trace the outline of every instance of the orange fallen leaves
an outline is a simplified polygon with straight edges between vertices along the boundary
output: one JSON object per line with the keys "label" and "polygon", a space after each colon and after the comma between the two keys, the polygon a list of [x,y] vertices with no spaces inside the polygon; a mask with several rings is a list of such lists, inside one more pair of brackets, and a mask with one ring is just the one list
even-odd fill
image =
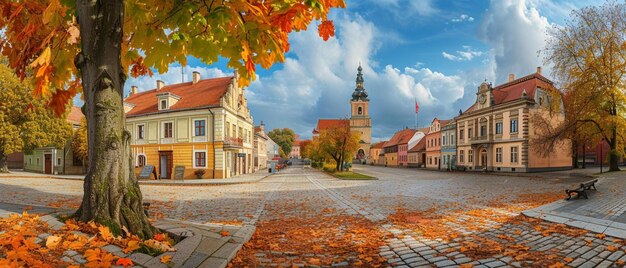
{"label": "orange fallen leaves", "polygon": [[171,262],[172,258],[172,256],[170,255],[165,255],[160,258],[160,262],[166,264],[170,262]]}
{"label": "orange fallen leaves", "polygon": [[230,236],[230,233],[226,230],[222,230],[220,233],[221,236],[223,237]]}
{"label": "orange fallen leaves", "polygon": [[131,259],[127,258],[119,258],[116,262],[115,264],[119,266],[127,267],[131,266],[135,265],[134,264]]}
{"label": "orange fallen leaves", "polygon": [[610,244],[607,248],[608,251],[614,252],[618,250],[618,247],[611,245]]}
{"label": "orange fallen leaves", "polygon": [[57,245],[61,242],[61,238],[57,236],[51,235],[46,240],[46,247],[50,249],[52,249],[56,248]]}

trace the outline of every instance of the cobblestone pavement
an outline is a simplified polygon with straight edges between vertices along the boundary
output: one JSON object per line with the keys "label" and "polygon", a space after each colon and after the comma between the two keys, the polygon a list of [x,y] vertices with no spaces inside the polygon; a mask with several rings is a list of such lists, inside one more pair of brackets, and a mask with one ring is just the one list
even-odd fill
{"label": "cobblestone pavement", "polygon": [[[450,173],[419,170],[363,166],[357,165],[355,171],[377,176],[378,180],[359,181],[339,180],[316,171],[294,166],[254,184],[173,187],[141,185],[144,198],[152,203],[151,209],[160,217],[178,219],[196,223],[256,225],[258,233],[273,235],[260,229],[285,222],[304,224],[303,228],[324,228],[333,217],[351,220],[336,232],[343,235],[345,227],[357,224],[384,234],[384,244],[377,248],[377,254],[387,260],[386,265],[405,267],[421,267],[425,266],[452,267],[470,263],[476,267],[525,266],[548,266],[557,262],[576,267],[601,267],[620,266],[626,260],[624,242],[610,237],[520,216],[520,212],[562,198],[564,190],[585,179],[558,176],[542,177],[488,176],[478,173]],[[0,202],[69,207],[77,206],[82,193],[82,183],[73,181],[20,178],[0,178]],[[289,265],[303,266],[310,264],[310,259],[333,259],[332,263],[320,265],[349,266],[362,257],[357,253],[344,252],[344,256],[326,254],[305,249],[311,242],[276,231],[274,239],[276,244],[291,244],[300,251],[288,252],[268,249],[255,252],[254,261],[258,266]],[[261,238],[252,236],[251,245]],[[250,259],[238,258],[243,262]]]}

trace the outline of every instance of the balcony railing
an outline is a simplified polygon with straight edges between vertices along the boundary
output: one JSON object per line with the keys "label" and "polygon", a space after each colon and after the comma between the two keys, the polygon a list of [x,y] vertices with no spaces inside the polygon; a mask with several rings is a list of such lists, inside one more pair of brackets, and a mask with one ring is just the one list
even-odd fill
{"label": "balcony railing", "polygon": [[242,138],[226,137],[224,140],[224,148],[241,148],[243,145],[243,140]]}
{"label": "balcony railing", "polygon": [[471,144],[480,143],[491,141],[493,140],[493,135],[489,134],[491,135],[486,135],[473,137],[469,139]]}

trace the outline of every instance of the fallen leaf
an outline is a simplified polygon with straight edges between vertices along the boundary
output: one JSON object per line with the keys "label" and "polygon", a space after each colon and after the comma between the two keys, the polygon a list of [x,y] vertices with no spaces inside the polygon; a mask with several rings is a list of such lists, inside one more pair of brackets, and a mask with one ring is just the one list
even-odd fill
{"label": "fallen leaf", "polygon": [[98,228],[99,232],[103,240],[108,241],[112,240],[114,237],[110,230],[107,226],[101,226],[99,227]]}
{"label": "fallen leaf", "polygon": [[573,261],[574,260],[570,257],[567,257],[563,260],[567,263],[569,263]]}
{"label": "fallen leaf", "polygon": [[166,256],[162,256],[160,259],[160,262],[165,264],[170,262],[172,258],[172,256],[170,255],[164,255]]}
{"label": "fallen leaf", "polygon": [[463,264],[459,265],[459,268],[472,268],[473,266],[473,264],[472,264],[466,263],[468,264]]}
{"label": "fallen leaf", "polygon": [[123,250],[123,252],[128,254],[129,253],[138,249],[142,246],[141,245],[140,241],[139,241],[132,240],[128,242],[126,247]]}
{"label": "fallen leaf", "polygon": [[610,246],[607,247],[607,250],[613,252],[617,251],[618,249],[618,247],[610,245]]}
{"label": "fallen leaf", "polygon": [[61,237],[56,236],[52,235],[48,237],[46,241],[46,247],[52,249],[56,248],[56,247],[61,241],[62,240]]}
{"label": "fallen leaf", "polygon": [[230,236],[230,233],[226,230],[222,230],[220,233],[221,236],[223,237]]}
{"label": "fallen leaf", "polygon": [[116,265],[126,267],[133,266],[134,264],[131,259],[127,258],[120,258],[116,261]]}
{"label": "fallen leaf", "polygon": [[596,233],[596,237],[600,239],[603,239],[607,236],[605,234],[601,233],[597,234]]}
{"label": "fallen leaf", "polygon": [[158,241],[160,242],[164,240],[164,235],[162,233],[158,233],[154,235],[154,240]]}

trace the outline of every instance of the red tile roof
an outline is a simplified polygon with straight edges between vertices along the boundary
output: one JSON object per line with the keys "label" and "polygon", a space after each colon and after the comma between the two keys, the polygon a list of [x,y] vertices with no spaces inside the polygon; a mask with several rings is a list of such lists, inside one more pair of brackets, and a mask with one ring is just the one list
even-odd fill
{"label": "red tile roof", "polygon": [[385,143],[387,142],[385,141],[380,141],[382,142],[378,142],[372,145],[371,148],[376,149],[381,149],[383,148]]}
{"label": "red tile roof", "polygon": [[[194,84],[191,82],[182,83],[166,86],[158,90],[154,89],[132,95],[125,99],[125,102],[136,106],[126,114],[129,117],[155,113],[209,107],[219,105],[219,100],[226,92],[233,79],[232,75],[231,77],[225,77],[201,80]],[[176,95],[181,98],[173,105],[167,110],[163,111],[158,111],[158,100],[157,95],[166,92]]]}
{"label": "red tile roof", "polygon": [[74,124],[80,124],[81,121],[84,116],[82,112],[80,107],[72,106],[70,111],[67,117],[67,121]]}
{"label": "red tile roof", "polygon": [[347,127],[351,126],[350,125],[350,121],[347,119],[319,119],[318,122],[317,126],[313,131],[314,134],[316,134],[323,130],[330,128]]}
{"label": "red tile roof", "polygon": [[401,144],[407,144],[409,141],[417,131],[418,130],[412,129],[405,129],[395,133],[393,137],[387,142],[385,143],[384,147],[389,147]]}
{"label": "red tile roof", "polygon": [[418,143],[411,148],[410,148],[408,152],[416,152],[425,151],[426,147],[426,139],[424,138],[422,138]]}

